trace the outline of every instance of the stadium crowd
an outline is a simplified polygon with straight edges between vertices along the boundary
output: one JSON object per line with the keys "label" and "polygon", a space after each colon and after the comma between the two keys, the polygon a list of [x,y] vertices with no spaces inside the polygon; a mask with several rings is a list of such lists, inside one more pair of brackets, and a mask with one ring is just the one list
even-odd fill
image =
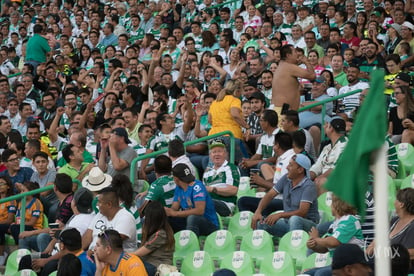
{"label": "stadium crowd", "polygon": [[[368,91],[372,71],[384,68],[385,100],[376,102],[389,112],[389,129],[384,141],[388,151],[388,175],[396,179],[398,171],[397,143],[414,144],[414,102],[412,73],[414,67],[414,0],[160,0],[159,1],[43,0],[2,0],[0,17],[0,199],[51,185],[52,189],[27,198],[24,232],[20,232],[20,202],[12,201],[0,204],[0,265],[4,264],[9,253],[5,250],[6,236],[11,235],[16,245],[42,253],[36,260],[28,256],[22,259],[20,268],[35,268],[42,276],[57,270],[59,263],[71,263],[68,254],[74,254],[81,264],[82,275],[154,275],[161,264],[173,265],[174,232],[191,229],[197,236],[207,236],[220,228],[221,217],[231,216],[239,211],[252,211],[252,229],[263,229],[277,238],[298,228],[311,234],[307,245],[311,252],[333,252],[343,244],[355,244],[372,253],[374,244],[372,176],[366,194],[367,215],[362,223],[356,209],[334,196],[332,201],[332,220],[321,223],[317,197],[327,191],[323,187],[348,141],[347,136]],[[396,217],[389,228],[392,245],[400,244],[411,252],[414,249],[414,189],[401,189],[396,197],[394,214]],[[332,266],[308,271],[310,275],[352,275],[352,268],[362,273],[359,267]],[[234,163],[230,162],[230,136],[225,136],[185,146],[184,143],[229,130],[235,139]],[[263,192],[262,197],[240,196],[239,183],[247,180],[259,192]],[[297,109],[356,90],[355,94],[299,112]],[[135,157],[166,149],[167,153],[139,161],[134,169],[131,166]],[[59,270],[70,269],[70,265],[59,265]]]}

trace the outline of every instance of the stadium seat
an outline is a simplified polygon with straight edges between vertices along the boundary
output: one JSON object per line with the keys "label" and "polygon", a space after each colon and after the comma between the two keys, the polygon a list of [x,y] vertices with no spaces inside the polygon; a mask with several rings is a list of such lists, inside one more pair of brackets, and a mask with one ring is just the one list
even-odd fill
{"label": "stadium seat", "polygon": [[334,215],[333,217],[331,208],[332,200],[332,192],[325,192],[318,197],[318,208],[320,216],[320,220],[321,224],[323,222],[333,221],[334,219]]}
{"label": "stadium seat", "polygon": [[401,184],[400,189],[409,188],[414,188],[414,174],[412,174],[408,176],[402,180]]}
{"label": "stadium seat", "polygon": [[303,263],[302,266],[302,272],[305,273],[307,272],[305,271],[313,268],[318,268],[327,266],[331,264],[332,260],[329,253],[323,253],[325,254],[318,253],[314,253],[309,256],[306,259]]}
{"label": "stadium seat", "polygon": [[394,179],[392,179],[392,177],[388,175],[388,201],[389,211],[391,212],[395,211],[395,208],[394,203],[396,198],[396,194],[397,190],[395,184]]}
{"label": "stadium seat", "polygon": [[50,272],[49,276],[56,276],[57,275],[57,271],[55,271],[51,273]]}
{"label": "stadium seat", "polygon": [[278,251],[286,251],[295,261],[296,268],[301,269],[303,261],[307,258],[306,257],[307,248],[306,244],[309,238],[308,233],[302,230],[294,230],[287,233],[280,239]]}
{"label": "stadium seat", "polygon": [[250,196],[255,197],[256,191],[255,189],[251,189],[250,184],[250,177],[240,177],[240,180],[238,188],[237,198],[239,198],[245,196]]}
{"label": "stadium seat", "polygon": [[19,249],[14,251],[8,256],[7,260],[5,272],[5,275],[14,275],[18,270],[19,263],[22,257],[26,255],[30,255],[31,254],[30,250],[26,249]]}
{"label": "stadium seat", "polygon": [[267,276],[279,275],[288,276],[295,276],[295,267],[294,262],[291,256],[287,252],[283,251],[277,251],[272,254],[268,254],[261,264],[260,269],[260,274]]}
{"label": "stadium seat", "polygon": [[235,249],[235,241],[231,232],[227,230],[219,230],[210,234],[206,239],[204,246],[204,251],[208,252],[212,260],[217,260],[220,264],[222,259],[227,255],[232,253]]}
{"label": "stadium seat", "polygon": [[19,271],[18,271],[14,274],[12,275],[15,276],[37,276],[37,273],[34,271],[30,269],[24,269]]}
{"label": "stadium seat", "polygon": [[178,260],[182,261],[186,257],[191,255],[194,251],[199,251],[200,249],[199,242],[197,237],[195,233],[190,230],[183,230],[174,234],[175,242],[175,250],[173,259],[173,263],[176,264]]}
{"label": "stadium seat", "polygon": [[256,263],[256,266],[259,267],[264,258],[272,253],[274,248],[272,239],[269,233],[263,230],[255,230],[250,232],[243,237],[240,247],[240,250],[248,253]]}
{"label": "stadium seat", "polygon": [[411,173],[414,165],[414,148],[411,144],[407,143],[401,143],[396,145],[397,149],[398,158],[402,163],[407,173]]}
{"label": "stadium seat", "polygon": [[214,264],[208,252],[202,251],[195,251],[190,255],[186,257],[183,261],[181,268],[181,272],[185,275],[211,276],[210,275],[214,272]]}
{"label": "stadium seat", "polygon": [[233,236],[236,240],[240,239],[248,233],[252,231],[251,226],[251,222],[253,214],[252,212],[248,211],[243,211],[236,214],[232,217],[231,218],[229,224],[228,229],[233,235]]}
{"label": "stadium seat", "polygon": [[225,256],[220,266],[221,269],[225,268],[233,271],[238,275],[244,276],[251,275],[254,273],[254,268],[253,263],[250,256],[247,252],[241,251],[236,251],[232,254]]}

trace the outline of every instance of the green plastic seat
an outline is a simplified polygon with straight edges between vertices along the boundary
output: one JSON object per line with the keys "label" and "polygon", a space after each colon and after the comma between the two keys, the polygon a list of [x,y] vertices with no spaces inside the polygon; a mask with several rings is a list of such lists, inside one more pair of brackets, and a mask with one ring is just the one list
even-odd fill
{"label": "green plastic seat", "polygon": [[248,253],[256,263],[256,266],[260,266],[261,262],[265,259],[265,257],[272,254],[274,248],[272,239],[269,233],[263,230],[254,230],[254,231],[247,233],[243,238],[240,246],[240,250]]}
{"label": "green plastic seat", "polygon": [[394,179],[392,179],[392,177],[388,175],[388,202],[389,210],[391,213],[396,210],[395,209],[394,202],[395,202],[397,190],[395,184]]}
{"label": "green plastic seat", "polygon": [[307,270],[314,268],[318,268],[327,266],[331,264],[332,262],[332,258],[331,258],[329,253],[323,253],[325,254],[318,253],[314,253],[309,256],[306,259],[303,263],[302,266],[302,272],[305,273],[306,273]]}
{"label": "green plastic seat", "polygon": [[250,196],[255,197],[256,193],[256,191],[255,189],[251,189],[250,184],[250,177],[240,177],[240,180],[238,188],[237,198],[239,198],[245,196]]}
{"label": "green plastic seat", "polygon": [[55,271],[51,273],[50,272],[49,276],[56,276],[57,275],[57,271]]}
{"label": "green plastic seat", "polygon": [[225,256],[220,266],[221,269],[225,269],[223,268],[229,269],[233,271],[238,275],[243,276],[252,275],[254,272],[254,268],[252,260],[250,256],[247,252],[241,251],[236,251],[232,254]]}
{"label": "green plastic seat", "polygon": [[231,232],[227,230],[219,230],[212,233],[206,238],[204,246],[204,251],[208,252],[212,260],[217,260],[220,264],[222,259],[228,254],[232,254],[235,249],[235,241]]}
{"label": "green plastic seat", "polygon": [[402,180],[401,184],[400,189],[409,188],[414,188],[414,174],[412,174],[408,176]]}
{"label": "green plastic seat", "polygon": [[280,239],[278,251],[286,251],[295,261],[295,265],[299,270],[302,266],[302,264],[306,258],[307,247],[306,244],[309,238],[308,233],[302,230],[294,230],[287,233]]}
{"label": "green plastic seat", "polygon": [[25,270],[21,270],[19,271],[12,275],[15,276],[37,276],[37,273],[34,271],[30,269],[23,269]]}
{"label": "green plastic seat", "polygon": [[181,268],[181,272],[185,275],[211,276],[210,275],[214,272],[214,264],[208,252],[202,251],[195,251],[191,255],[186,257],[183,261]]}
{"label": "green plastic seat", "polygon": [[253,231],[251,228],[251,222],[253,214],[252,212],[248,211],[243,211],[236,214],[230,219],[228,229],[233,235],[233,236],[237,241],[237,239],[241,239],[248,233]]}
{"label": "green plastic seat", "polygon": [[397,145],[396,144],[397,150],[398,158],[402,163],[407,173],[411,173],[413,169],[414,165],[414,148],[411,144],[407,143],[401,143]]}
{"label": "green plastic seat", "polygon": [[320,215],[320,222],[324,222],[333,221],[334,219],[334,215],[333,217],[331,208],[332,200],[332,192],[325,192],[318,197],[318,208]]}
{"label": "green plastic seat", "polygon": [[8,256],[7,260],[5,272],[5,275],[14,275],[18,270],[19,263],[22,257],[26,255],[30,255],[31,254],[30,250],[26,249],[19,249],[14,251]]}
{"label": "green plastic seat", "polygon": [[183,230],[174,234],[175,242],[175,250],[174,254],[173,259],[174,264],[176,264],[178,260],[182,260],[189,256],[195,251],[199,251],[200,249],[199,242],[197,237],[195,233],[190,230]]}
{"label": "green plastic seat", "polygon": [[11,246],[15,246],[16,245],[15,242],[14,237],[13,239],[12,235],[8,234],[5,234],[5,245]]}
{"label": "green plastic seat", "polygon": [[260,268],[260,274],[267,276],[280,275],[287,276],[295,276],[295,267],[294,262],[291,256],[287,252],[283,251],[277,251],[272,254],[267,255],[265,259],[262,262]]}

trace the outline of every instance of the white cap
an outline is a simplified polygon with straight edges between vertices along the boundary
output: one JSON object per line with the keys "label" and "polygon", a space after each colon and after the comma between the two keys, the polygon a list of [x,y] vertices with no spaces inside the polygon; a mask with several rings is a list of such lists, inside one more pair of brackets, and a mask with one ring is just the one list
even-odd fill
{"label": "white cap", "polygon": [[411,23],[407,21],[405,21],[402,25],[402,27],[406,27],[410,29],[412,31],[414,31],[414,25]]}

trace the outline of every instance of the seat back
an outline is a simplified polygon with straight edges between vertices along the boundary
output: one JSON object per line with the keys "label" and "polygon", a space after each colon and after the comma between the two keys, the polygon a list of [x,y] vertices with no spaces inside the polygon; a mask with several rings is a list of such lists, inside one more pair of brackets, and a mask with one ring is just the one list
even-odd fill
{"label": "seat back", "polygon": [[235,249],[235,241],[231,232],[227,230],[219,230],[210,234],[206,239],[204,246],[204,251],[208,252],[210,256],[213,260],[217,260],[221,261],[226,255],[231,254]]}
{"label": "seat back", "polygon": [[273,241],[269,233],[263,230],[255,230],[252,232],[250,232],[244,236],[241,243],[240,250],[249,253],[253,260],[256,261],[256,266],[260,266],[261,261],[267,256],[273,252],[274,245],[273,247]]}
{"label": "seat back", "polygon": [[260,273],[267,276],[279,275],[288,276],[295,276],[295,267],[294,262],[291,256],[287,252],[283,251],[276,251],[266,257],[262,262],[260,268]]}
{"label": "seat back", "polygon": [[34,271],[30,269],[24,269],[19,271],[18,271],[12,276],[37,276],[37,273]]}
{"label": "seat back", "polygon": [[294,230],[285,234],[281,239],[279,243],[279,251],[285,251],[294,259],[297,268],[301,268],[303,262],[306,258],[307,247],[306,244],[309,238],[309,234],[302,230]]}
{"label": "seat back", "polygon": [[322,194],[318,197],[318,209],[320,214],[321,222],[326,222],[335,220],[332,214],[331,206],[332,202],[332,192],[329,192],[329,191]]}
{"label": "seat back", "polygon": [[252,196],[254,197],[256,193],[255,190],[256,189],[251,189],[250,184],[250,177],[246,176],[244,177],[240,177],[239,185],[238,188],[237,197],[239,198],[243,196]]}
{"label": "seat back", "polygon": [[183,261],[181,268],[181,272],[185,275],[211,276],[210,275],[214,272],[214,264],[208,253],[209,252],[201,251],[195,251],[191,255],[186,257]]}
{"label": "seat back", "polygon": [[412,168],[414,165],[414,148],[411,144],[407,143],[401,143],[397,145],[396,144],[397,150],[398,158],[402,163],[407,173],[411,173]]}
{"label": "seat back", "polygon": [[253,214],[252,212],[248,211],[243,211],[236,214],[231,218],[229,223],[228,230],[232,233],[234,238],[237,239],[241,239],[243,236],[252,231],[251,226],[251,222]]}
{"label": "seat back", "polygon": [[8,256],[7,260],[5,272],[5,275],[11,275],[15,274],[18,270],[19,263],[22,257],[26,255],[30,255],[32,253],[27,249],[19,249],[14,251]]}
{"label": "seat back", "polygon": [[195,251],[199,251],[200,249],[199,242],[197,237],[195,233],[190,230],[183,230],[174,234],[175,242],[175,250],[173,260],[175,264],[177,260],[182,260],[191,254]]}
{"label": "seat back", "polygon": [[314,268],[318,268],[327,266],[331,264],[332,260],[329,253],[330,252],[322,254],[320,253],[314,253],[307,257],[305,261],[303,262],[302,267],[302,272],[306,273],[306,269],[307,270]]}
{"label": "seat back", "polygon": [[414,188],[414,174],[412,174],[403,179],[401,184],[400,189],[409,188]]}
{"label": "seat back", "polygon": [[233,254],[232,254],[225,256],[220,266],[220,268],[224,268],[229,269],[233,271],[238,275],[252,275],[254,272],[254,268],[253,263],[250,256],[247,252],[241,251],[234,251]]}

